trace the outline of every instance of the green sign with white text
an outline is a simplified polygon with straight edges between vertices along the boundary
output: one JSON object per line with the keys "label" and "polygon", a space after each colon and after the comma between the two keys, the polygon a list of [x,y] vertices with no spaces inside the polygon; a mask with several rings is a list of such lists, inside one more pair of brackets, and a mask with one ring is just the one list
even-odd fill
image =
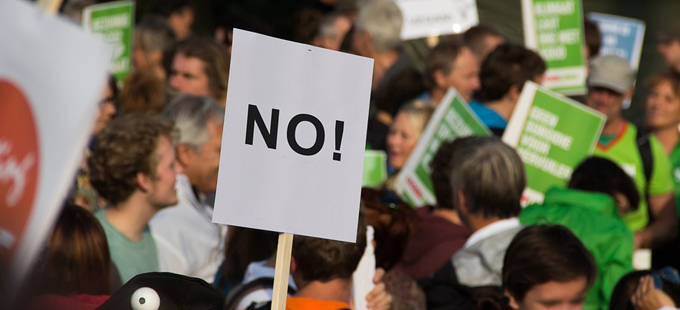
{"label": "green sign with white text", "polygon": [[585,94],[586,90],[585,82],[587,75],[585,55],[582,5],[580,0],[522,0],[523,20],[524,27],[525,45],[529,48],[537,51],[546,62],[547,68],[543,83],[546,87],[563,94],[570,95]]}
{"label": "green sign with white text", "polygon": [[131,66],[132,44],[132,39],[134,20],[134,1],[120,1],[88,6],[83,11],[83,27],[102,39],[108,42],[114,46],[114,50],[109,70],[114,76],[119,85],[121,84],[130,71]]}
{"label": "green sign with white text", "polygon": [[503,141],[516,148],[525,165],[527,177],[527,188],[524,198],[531,202],[541,202],[544,194],[551,187],[565,187],[575,167],[583,160],[592,153],[605,121],[605,116],[579,103],[557,94],[543,89],[530,81],[525,85],[516,109],[503,137]]}
{"label": "green sign with white text", "polygon": [[410,205],[416,207],[427,205],[434,205],[436,201],[430,174],[430,164],[442,143],[449,142],[459,137],[474,136],[487,136],[491,134],[488,128],[481,122],[464,101],[454,90],[450,90],[438,106],[428,123],[415,148],[411,154],[407,162],[401,170],[396,181],[396,192]]}

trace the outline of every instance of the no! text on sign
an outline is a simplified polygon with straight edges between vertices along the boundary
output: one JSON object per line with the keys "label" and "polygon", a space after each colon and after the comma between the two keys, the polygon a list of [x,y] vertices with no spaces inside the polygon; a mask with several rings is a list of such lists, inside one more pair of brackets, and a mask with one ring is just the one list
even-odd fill
{"label": "no! text on sign", "polygon": [[220,167],[213,222],[351,242],[356,242],[356,235],[373,64],[370,59],[286,41],[235,29],[223,135]]}

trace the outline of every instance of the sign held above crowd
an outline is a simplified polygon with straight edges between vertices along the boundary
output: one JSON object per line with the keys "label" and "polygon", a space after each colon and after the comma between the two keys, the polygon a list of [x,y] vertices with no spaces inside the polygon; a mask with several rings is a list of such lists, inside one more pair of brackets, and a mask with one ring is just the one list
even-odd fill
{"label": "sign held above crowd", "polygon": [[396,185],[396,191],[401,198],[412,206],[417,207],[428,205],[434,205],[436,201],[433,186],[430,177],[430,164],[442,143],[451,141],[456,138],[477,135],[487,136],[491,134],[488,128],[480,121],[475,113],[471,111],[467,104],[452,87],[438,105],[429,121],[409,158],[397,177]]}
{"label": "sign held above crowd", "polygon": [[[18,281],[26,274],[40,249],[62,205],[84,149],[96,116],[97,102],[106,80],[106,71],[111,55],[111,47],[60,18],[45,14],[26,1],[5,1],[0,12],[0,38],[5,45],[0,51],[0,172],[0,261],[0,273],[4,275],[0,284],[16,290]],[[0,293],[12,293],[0,289]]]}
{"label": "sign held above crowd", "polygon": [[525,46],[530,49],[536,50],[546,62],[547,68],[543,82],[546,87],[554,91],[567,95],[581,95],[586,93],[585,83],[587,76],[584,41],[583,14],[581,0],[522,0],[522,14],[524,30]]}
{"label": "sign held above crowd", "polygon": [[479,23],[476,0],[397,0],[395,1],[402,11],[404,21],[401,36],[402,40],[408,40],[434,36],[463,33],[463,32]]}
{"label": "sign held above crowd", "polygon": [[530,203],[542,203],[543,195],[549,188],[554,186],[565,187],[575,167],[588,156],[592,154],[601,132],[606,118],[603,114],[570,99],[546,89],[528,80],[524,86],[517,105],[502,139],[506,143],[515,148],[525,164],[527,179],[527,185],[523,197],[523,204]]}
{"label": "sign held above crowd", "polygon": [[134,16],[134,1],[118,1],[99,4],[91,5],[83,9],[82,18],[82,26],[87,30],[113,45],[114,50],[109,69],[116,79],[117,82],[120,86],[131,69],[132,43],[133,38]]}

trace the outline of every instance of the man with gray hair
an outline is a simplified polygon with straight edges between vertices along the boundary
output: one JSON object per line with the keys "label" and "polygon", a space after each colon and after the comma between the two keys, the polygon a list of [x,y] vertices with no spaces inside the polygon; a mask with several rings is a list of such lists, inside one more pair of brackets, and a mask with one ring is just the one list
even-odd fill
{"label": "man with gray hair", "polygon": [[367,1],[359,8],[359,12],[355,22],[355,29],[353,38],[353,48],[358,55],[373,58],[374,60],[373,82],[372,89],[375,91],[388,84],[387,82],[406,69],[410,68],[410,64],[406,56],[400,51],[401,43],[401,32],[403,21],[403,16],[398,6],[392,0],[374,0]]}
{"label": "man with gray hair", "polygon": [[157,245],[161,270],[204,279],[207,283],[212,283],[216,272],[224,257],[224,240],[226,233],[226,226],[212,223],[212,207],[205,202],[205,195],[216,191],[224,117],[224,111],[212,98],[188,95],[180,95],[170,102],[163,114],[175,121],[175,126],[179,133],[179,141],[176,148],[177,160],[182,171],[177,177],[176,189],[179,202],[174,208],[169,208],[157,214],[151,222],[151,230]]}
{"label": "man with gray hair", "polygon": [[515,150],[494,137],[469,137],[455,140],[453,143],[449,174],[451,185],[452,200],[455,209],[463,223],[472,233],[463,247],[452,258],[452,264],[448,264],[437,273],[447,269],[454,274],[459,283],[471,287],[492,285],[501,286],[503,259],[507,248],[515,235],[522,229],[517,217],[521,210],[520,199],[526,184],[524,165]]}

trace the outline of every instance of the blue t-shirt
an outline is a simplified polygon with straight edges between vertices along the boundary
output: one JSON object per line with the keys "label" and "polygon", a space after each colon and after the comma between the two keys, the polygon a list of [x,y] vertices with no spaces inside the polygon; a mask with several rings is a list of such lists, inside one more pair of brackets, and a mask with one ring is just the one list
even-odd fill
{"label": "blue t-shirt", "polygon": [[479,100],[473,100],[468,104],[471,109],[488,128],[493,129],[500,129],[505,130],[508,124],[507,121],[494,110],[487,107],[483,105]]}

